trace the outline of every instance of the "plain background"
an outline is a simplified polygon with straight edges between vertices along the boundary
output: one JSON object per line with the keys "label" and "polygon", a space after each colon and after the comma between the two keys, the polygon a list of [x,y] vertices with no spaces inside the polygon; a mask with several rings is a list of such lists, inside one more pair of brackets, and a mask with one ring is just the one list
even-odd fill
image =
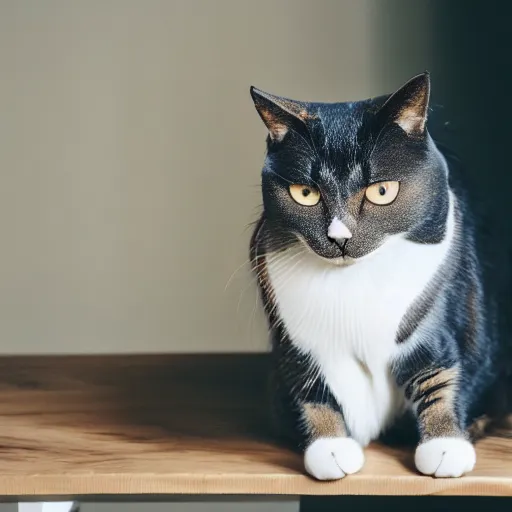
{"label": "plain background", "polygon": [[[434,101],[445,108],[447,127],[468,166],[468,173],[490,206],[492,223],[500,227],[504,244],[510,246],[507,203],[512,184],[507,151],[511,112],[508,44],[510,11],[507,2],[466,0],[143,0],[0,0],[0,353],[64,353],[261,351],[266,349],[265,327],[247,264],[248,224],[256,218],[259,205],[259,176],[264,154],[265,130],[253,108],[248,91],[251,84],[274,93],[304,100],[345,101],[391,92],[410,77],[428,68],[432,74]],[[129,510],[165,510],[165,505],[132,505]],[[83,511],[119,510],[123,507],[87,505]],[[180,504],[171,510],[192,510],[195,506]],[[298,506],[278,503],[277,510]],[[232,510],[256,510],[238,505]]]}
{"label": "plain background", "polygon": [[[0,0],[0,228],[2,247],[0,270],[0,352],[9,353],[260,351],[266,348],[265,328],[247,266],[248,224],[256,218],[261,200],[258,189],[267,133],[250,100],[249,85],[298,99],[329,101],[357,99],[392,91],[413,75],[433,66],[428,41],[430,18],[426,3],[382,0],[260,0],[256,2],[235,0],[82,0]],[[397,25],[393,11],[419,19],[417,26]],[[407,41],[406,49],[396,42]]]}

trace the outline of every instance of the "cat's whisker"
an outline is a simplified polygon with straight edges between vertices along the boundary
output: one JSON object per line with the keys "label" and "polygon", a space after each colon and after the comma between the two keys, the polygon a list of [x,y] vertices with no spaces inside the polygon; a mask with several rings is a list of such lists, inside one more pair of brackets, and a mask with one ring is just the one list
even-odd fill
{"label": "cat's whisker", "polygon": [[255,292],[255,300],[252,312],[250,317],[249,324],[249,336],[250,344],[252,344],[252,339],[254,323],[255,318],[257,310],[259,294],[258,288],[256,288]]}
{"label": "cat's whisker", "polygon": [[300,396],[308,397],[307,396],[315,384],[316,384],[320,377],[320,369],[315,366],[317,365],[311,365],[311,370],[306,376],[304,384],[298,391],[295,386],[294,390]]}
{"label": "cat's whisker", "polygon": [[301,258],[291,267],[287,266],[298,257],[303,255],[308,251],[303,250],[288,258],[283,258],[284,261],[278,261],[279,267],[276,268],[272,277],[272,278],[278,285],[282,287],[286,286],[287,280],[282,283],[283,276],[288,276],[290,272],[292,272],[301,261]]}
{"label": "cat's whisker", "polygon": [[277,258],[275,257],[279,257],[283,256],[283,252],[281,251],[272,251],[274,252],[269,252],[262,254],[257,255],[252,261],[254,262],[261,258],[261,260],[265,259],[267,263],[274,261]]}
{"label": "cat's whisker", "polygon": [[291,259],[287,255],[282,253],[278,253],[272,258],[267,258],[258,265],[258,273],[259,275],[261,270],[266,268],[270,264],[275,265],[277,269],[279,269],[286,265]]}
{"label": "cat's whisker", "polygon": [[[292,267],[284,269],[279,275],[274,275],[273,280],[275,281],[276,285],[282,288],[286,287],[289,282],[294,276],[294,272],[297,267],[302,261],[303,257],[296,261]],[[300,256],[305,254],[305,250],[302,252],[297,254]]]}
{"label": "cat's whisker", "polygon": [[[252,277],[241,292],[237,306],[237,314],[239,314],[240,307],[243,297],[246,292],[255,282],[261,278],[261,269],[265,267],[265,262],[263,260],[252,268],[254,273]],[[279,254],[273,255],[272,261],[280,262],[278,257],[283,257],[280,252]],[[266,258],[266,255],[257,255],[254,259]]]}
{"label": "cat's whisker", "polygon": [[244,296],[248,289],[250,289],[256,282],[258,278],[255,274],[245,286],[242,290],[237,304],[237,308],[236,310],[237,316],[240,312],[240,307]]}
{"label": "cat's whisker", "polygon": [[[266,257],[259,262],[255,265],[253,265],[253,271],[256,275],[259,281],[263,277],[263,273],[266,272],[267,265],[271,264],[276,267],[276,271],[286,267],[286,265],[292,260],[285,253],[279,252],[270,258]],[[293,259],[296,257],[294,255]]]}
{"label": "cat's whisker", "polygon": [[243,263],[232,273],[227,282],[224,289],[224,292],[226,292],[229,286],[237,273],[244,267],[251,262],[250,261],[248,258],[244,263]]}
{"label": "cat's whisker", "polygon": [[[253,282],[257,279],[259,280],[262,276],[262,272],[266,269],[266,265],[271,261],[276,263],[280,265],[283,264],[283,260],[287,260],[286,255],[281,252],[275,253],[268,253],[263,255],[257,254],[253,260],[253,261],[257,261],[262,258],[262,261],[253,266],[253,271],[255,271],[255,276],[244,290],[242,293],[242,295]],[[252,335],[254,322],[256,316],[257,308],[257,300],[259,296],[257,288],[256,291],[256,300],[250,316],[248,329],[250,339],[252,339]],[[239,303],[237,309],[237,313],[239,310],[240,303],[242,297],[240,297]]]}
{"label": "cat's whisker", "polygon": [[[283,277],[288,276],[284,283],[281,283],[281,286],[285,286],[288,281],[293,278],[293,272],[298,264],[300,264],[301,260],[299,260],[293,266],[289,268],[285,268],[279,275],[274,275],[273,278],[276,282],[279,279],[283,280]],[[277,309],[277,301],[274,300],[274,304],[270,311],[269,310],[267,315],[270,319]],[[270,327],[270,331],[271,330],[277,327],[280,323],[280,319],[278,319],[278,322],[274,322]],[[306,250],[304,250],[293,256],[299,256],[305,254]],[[268,311],[268,304],[268,303],[266,303],[265,306]],[[275,295],[275,291],[272,291],[272,294]],[[289,264],[289,260],[285,263]]]}

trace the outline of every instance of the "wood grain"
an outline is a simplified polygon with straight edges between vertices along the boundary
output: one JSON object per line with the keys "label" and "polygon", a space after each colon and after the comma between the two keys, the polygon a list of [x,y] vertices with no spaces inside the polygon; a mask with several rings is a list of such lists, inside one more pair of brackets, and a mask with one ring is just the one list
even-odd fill
{"label": "wood grain", "polygon": [[479,444],[477,469],[462,479],[438,480],[417,475],[412,467],[412,452],[374,445],[367,450],[367,463],[361,473],[333,483],[318,483],[304,475],[301,457],[273,439],[269,427],[265,387],[268,359],[263,355],[211,355],[201,356],[29,357],[0,358],[0,459],[0,496],[85,496],[89,495],[248,494],[328,495],[341,494],[396,495],[494,495],[512,496],[512,440],[489,438]]}

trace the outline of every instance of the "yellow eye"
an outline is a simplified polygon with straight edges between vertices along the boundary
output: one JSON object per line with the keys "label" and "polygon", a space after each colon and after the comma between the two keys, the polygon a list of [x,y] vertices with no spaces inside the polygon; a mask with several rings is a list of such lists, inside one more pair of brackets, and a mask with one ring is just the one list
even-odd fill
{"label": "yellow eye", "polygon": [[293,199],[299,204],[305,206],[314,206],[319,203],[321,197],[319,192],[316,188],[306,185],[292,184],[289,188],[290,194]]}
{"label": "yellow eye", "polygon": [[367,199],[372,203],[378,205],[388,205],[393,202],[396,198],[398,194],[400,186],[398,181],[387,181],[373,184],[368,187],[365,194]]}

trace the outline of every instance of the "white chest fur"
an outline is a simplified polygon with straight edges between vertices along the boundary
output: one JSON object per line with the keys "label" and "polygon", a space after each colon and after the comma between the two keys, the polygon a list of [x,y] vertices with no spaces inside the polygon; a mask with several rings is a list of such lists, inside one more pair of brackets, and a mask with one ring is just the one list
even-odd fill
{"label": "white chest fur", "polygon": [[305,248],[290,249],[281,257],[269,257],[267,261],[269,275],[281,317],[292,342],[299,348],[313,357],[333,395],[343,408],[345,420],[353,437],[363,445],[376,438],[402,408],[404,400],[390,373],[390,364],[405,348],[396,345],[396,333],[401,320],[414,299],[422,292],[446,257],[453,237],[453,212],[451,208],[446,237],[442,243],[434,245],[415,244],[397,236],[387,241],[381,249],[374,254],[350,266],[337,266],[323,260]]}

